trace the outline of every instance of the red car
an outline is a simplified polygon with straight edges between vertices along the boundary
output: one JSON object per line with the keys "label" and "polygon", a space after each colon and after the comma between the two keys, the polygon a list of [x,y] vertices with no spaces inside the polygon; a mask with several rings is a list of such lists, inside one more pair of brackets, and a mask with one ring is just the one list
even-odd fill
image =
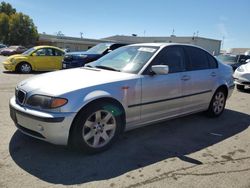
{"label": "red car", "polygon": [[10,46],[10,47],[2,49],[0,53],[1,55],[8,56],[16,54],[20,54],[26,51],[28,49],[22,46]]}

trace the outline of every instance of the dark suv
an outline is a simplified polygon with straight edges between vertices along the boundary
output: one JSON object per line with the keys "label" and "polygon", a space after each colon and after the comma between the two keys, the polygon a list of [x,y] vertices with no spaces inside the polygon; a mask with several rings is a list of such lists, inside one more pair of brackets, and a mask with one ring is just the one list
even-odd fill
{"label": "dark suv", "polygon": [[85,64],[96,60],[110,52],[122,46],[124,46],[128,44],[118,43],[101,43],[97,45],[84,52],[77,52],[67,53],[64,57],[62,63],[62,67],[63,69],[80,67],[85,65]]}
{"label": "dark suv", "polygon": [[220,55],[216,57],[217,59],[226,64],[230,65],[233,69],[234,70],[235,70],[241,65],[246,63],[246,60],[250,59],[250,55],[238,54],[240,55],[233,55],[227,54],[225,55]]}

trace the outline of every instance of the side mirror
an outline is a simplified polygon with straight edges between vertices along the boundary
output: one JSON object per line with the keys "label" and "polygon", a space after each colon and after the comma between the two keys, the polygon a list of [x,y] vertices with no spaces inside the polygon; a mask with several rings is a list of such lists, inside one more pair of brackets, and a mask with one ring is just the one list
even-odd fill
{"label": "side mirror", "polygon": [[110,49],[106,52],[109,53],[113,51]]}
{"label": "side mirror", "polygon": [[151,69],[155,74],[160,75],[165,75],[169,73],[169,66],[167,65],[153,65],[151,68]]}
{"label": "side mirror", "polygon": [[32,53],[32,56],[37,56],[37,53]]}
{"label": "side mirror", "polygon": [[244,62],[249,63],[250,63],[250,59],[248,59]]}

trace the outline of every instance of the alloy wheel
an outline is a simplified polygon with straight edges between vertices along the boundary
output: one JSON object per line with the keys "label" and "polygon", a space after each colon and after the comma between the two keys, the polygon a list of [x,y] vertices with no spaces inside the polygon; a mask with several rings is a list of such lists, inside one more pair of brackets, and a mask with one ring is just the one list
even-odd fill
{"label": "alloy wheel", "polygon": [[115,118],[111,112],[104,110],[99,110],[89,116],[86,121],[83,127],[82,136],[84,140],[90,147],[95,148],[99,148],[104,146],[109,143],[110,140],[114,137],[116,128],[116,122]]}
{"label": "alloy wheel", "polygon": [[213,110],[216,115],[220,114],[223,110],[225,105],[225,96],[223,92],[220,91],[216,93],[213,103]]}
{"label": "alloy wheel", "polygon": [[20,68],[21,72],[24,73],[29,73],[31,70],[31,66],[29,64],[25,63],[26,64],[22,64]]}

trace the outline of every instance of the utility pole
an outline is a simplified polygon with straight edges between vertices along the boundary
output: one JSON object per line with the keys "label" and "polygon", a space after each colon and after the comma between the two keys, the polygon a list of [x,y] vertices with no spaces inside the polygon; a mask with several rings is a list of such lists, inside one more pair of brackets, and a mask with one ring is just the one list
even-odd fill
{"label": "utility pole", "polygon": [[225,48],[224,47],[224,43],[225,37],[223,36],[222,38],[221,49]]}
{"label": "utility pole", "polygon": [[80,32],[80,37],[83,38],[83,32]]}

